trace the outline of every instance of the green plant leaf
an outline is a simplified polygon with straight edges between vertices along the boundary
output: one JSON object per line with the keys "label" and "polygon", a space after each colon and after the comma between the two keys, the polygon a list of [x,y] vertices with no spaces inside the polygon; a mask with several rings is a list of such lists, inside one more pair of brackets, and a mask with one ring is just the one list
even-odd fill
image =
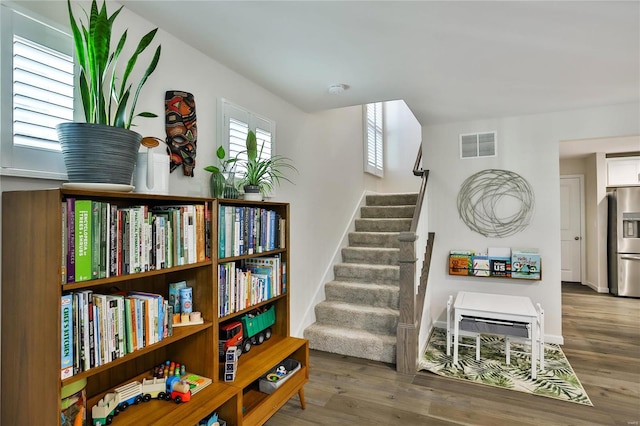
{"label": "green plant leaf", "polygon": [[226,154],[223,146],[219,146],[217,150],[216,151],[216,155],[219,160],[224,160]]}
{"label": "green plant leaf", "polygon": [[129,120],[125,128],[130,128],[133,119],[135,107],[136,106],[140,91],[150,75],[156,68],[159,61],[160,56],[161,52],[161,46],[158,46],[150,64],[146,70],[140,81],[135,93],[131,106]]}
{"label": "green plant leaf", "polygon": [[247,135],[246,140],[247,155],[249,162],[255,162],[257,158],[258,153],[257,152],[257,139],[255,133],[250,129]]}
{"label": "green plant leaf", "polygon": [[[159,45],[149,66],[137,86],[135,94],[131,97],[131,88],[133,84],[128,84],[128,79],[133,70],[139,56],[153,41],[157,28],[143,36],[125,68],[123,76],[119,78],[117,64],[126,43],[127,30],[121,35],[114,51],[111,52],[111,40],[113,25],[123,8],[122,6],[109,16],[105,0],[99,8],[96,0],[92,0],[89,14],[83,9],[86,19],[86,26],[74,15],[70,0],[68,0],[67,5],[76,54],[76,59],[80,67],[79,85],[85,118],[88,123],[97,123],[121,127],[130,128],[140,90],[157,65],[161,51]],[[134,116],[157,117],[156,114],[145,112]],[[127,113],[127,104],[131,100],[131,109]]]}

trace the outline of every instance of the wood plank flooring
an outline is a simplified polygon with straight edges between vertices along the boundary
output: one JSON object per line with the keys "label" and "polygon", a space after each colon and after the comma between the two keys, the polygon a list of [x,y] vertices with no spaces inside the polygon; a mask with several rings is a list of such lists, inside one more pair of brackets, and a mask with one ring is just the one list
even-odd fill
{"label": "wood plank flooring", "polygon": [[594,405],[590,407],[563,401],[449,379],[423,372],[413,377],[398,375],[392,365],[317,351],[310,351],[310,380],[305,387],[306,410],[302,410],[295,396],[267,422],[268,426],[353,425],[602,425],[638,425],[640,421],[640,300],[599,294],[584,286],[574,283],[563,283],[563,334],[565,343],[562,348]]}

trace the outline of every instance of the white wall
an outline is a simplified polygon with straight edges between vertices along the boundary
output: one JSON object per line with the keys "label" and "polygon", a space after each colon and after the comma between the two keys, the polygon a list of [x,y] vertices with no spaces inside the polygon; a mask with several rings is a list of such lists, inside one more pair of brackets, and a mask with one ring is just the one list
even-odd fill
{"label": "white wall", "polygon": [[415,177],[412,172],[421,141],[422,135],[422,127],[403,100],[384,102],[384,135],[385,141],[384,162],[385,168],[384,179],[379,179],[375,189],[379,192],[418,192],[420,184],[420,179]]}
{"label": "white wall", "polygon": [[[627,104],[599,108],[439,125],[427,125],[423,127],[423,148],[425,168],[430,170],[429,187],[429,228],[437,234],[428,286],[433,286],[430,299],[431,316],[424,319],[423,327],[431,327],[435,321],[442,320],[447,296],[461,290],[501,293],[529,296],[534,302],[540,302],[545,310],[546,321],[545,330],[550,341],[562,342],[560,275],[559,184],[558,144],[560,140],[635,134],[639,131],[640,108],[638,104]],[[468,228],[457,214],[456,199],[461,183],[474,173],[489,168],[506,169],[519,174],[531,184],[535,195],[535,209],[530,226],[515,235],[504,238],[486,238]],[[465,248],[485,251],[487,247],[537,247],[542,255],[542,281],[537,281],[449,276],[447,269],[448,250]],[[458,136],[462,133],[470,133],[496,130],[498,135],[498,157],[464,160],[459,159]]]}
{"label": "white wall", "polygon": [[[344,231],[350,224],[354,210],[365,191],[385,191],[379,178],[363,173],[363,148],[362,107],[358,106],[311,114],[307,114],[212,59],[204,55],[160,29],[155,40],[162,44],[162,54],[158,67],[143,90],[138,110],[157,113],[159,118],[135,120],[136,130],[144,136],[154,136],[164,139],[164,95],[167,90],[181,90],[193,93],[195,98],[198,132],[195,178],[184,177],[180,168],[170,175],[170,193],[177,195],[209,196],[209,174],[201,169],[215,161],[215,150],[219,143],[217,139],[217,98],[223,97],[256,113],[276,121],[277,153],[291,158],[300,172],[291,176],[294,185],[285,182],[277,191],[274,201],[291,202],[291,333],[298,337],[314,317],[308,315],[317,297],[323,298],[324,277],[334,254],[339,247]],[[419,138],[398,138],[385,165],[394,172],[383,181],[390,181],[389,185],[398,188],[393,182],[396,171],[405,164],[405,159],[394,154],[393,149],[410,153],[408,162],[414,162]],[[129,28],[128,40],[137,40],[154,26],[143,18],[124,9],[118,18],[119,28]],[[57,187],[60,182],[0,176],[0,191]],[[66,20],[66,2],[24,2],[18,2],[25,7],[36,7],[43,16],[51,15],[64,24]],[[408,117],[405,102],[398,102],[394,104],[399,120],[406,119],[415,132],[415,118]],[[117,4],[108,2],[109,13],[116,11]]]}

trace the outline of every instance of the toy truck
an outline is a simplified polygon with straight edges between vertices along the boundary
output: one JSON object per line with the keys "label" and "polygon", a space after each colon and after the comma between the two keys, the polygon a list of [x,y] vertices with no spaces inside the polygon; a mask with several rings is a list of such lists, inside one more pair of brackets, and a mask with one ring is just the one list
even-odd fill
{"label": "toy truck", "polygon": [[231,347],[236,346],[238,357],[244,352],[249,352],[252,346],[261,344],[270,338],[272,333],[271,327],[275,322],[275,307],[271,306],[263,311],[256,310],[241,317],[239,321],[233,321],[220,325],[219,357],[223,359],[227,350]]}

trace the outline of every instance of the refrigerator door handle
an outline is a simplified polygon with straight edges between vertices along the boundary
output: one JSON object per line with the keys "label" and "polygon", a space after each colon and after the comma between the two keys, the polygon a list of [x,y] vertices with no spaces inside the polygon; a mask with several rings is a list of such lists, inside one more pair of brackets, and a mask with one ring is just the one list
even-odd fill
{"label": "refrigerator door handle", "polygon": [[627,254],[623,255],[620,255],[620,259],[631,260],[635,260],[640,261],[640,255],[634,255]]}

